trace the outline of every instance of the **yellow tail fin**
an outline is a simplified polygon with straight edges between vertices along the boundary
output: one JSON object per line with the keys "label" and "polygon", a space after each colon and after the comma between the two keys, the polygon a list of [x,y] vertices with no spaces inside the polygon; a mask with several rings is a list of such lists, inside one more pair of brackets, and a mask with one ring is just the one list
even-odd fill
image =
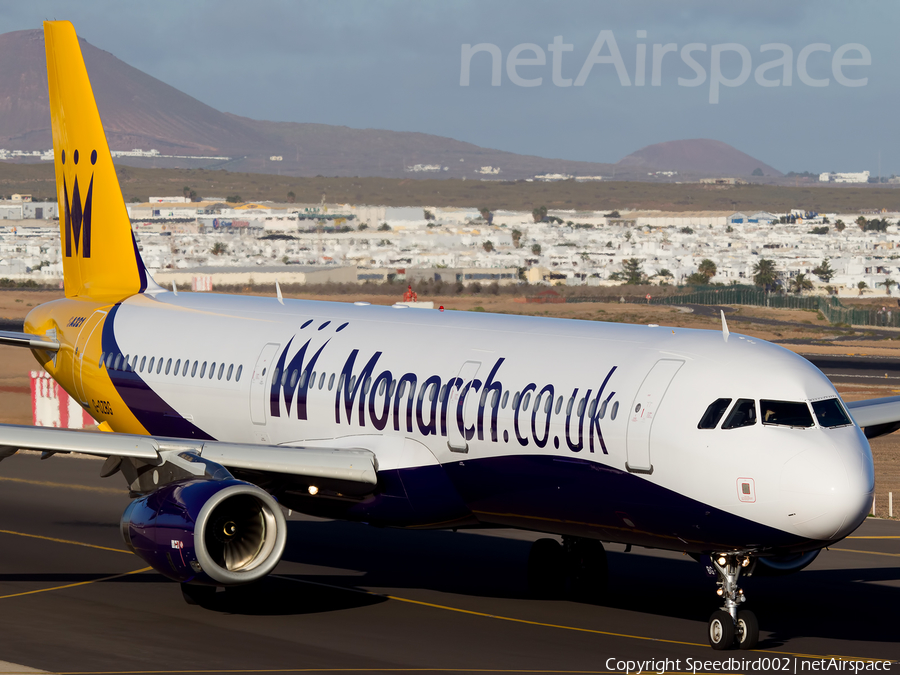
{"label": "yellow tail fin", "polygon": [[60,211],[60,231],[66,296],[116,301],[147,290],[147,275],[137,247],[75,31],[71,23],[64,21],[47,21],[44,25],[56,181]]}

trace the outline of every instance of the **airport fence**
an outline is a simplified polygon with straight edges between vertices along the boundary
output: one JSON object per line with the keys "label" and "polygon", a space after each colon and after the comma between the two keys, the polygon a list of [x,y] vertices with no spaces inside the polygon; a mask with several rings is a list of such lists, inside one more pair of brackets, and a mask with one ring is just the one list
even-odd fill
{"label": "airport fence", "polygon": [[887,304],[881,308],[864,309],[845,307],[836,296],[800,296],[767,292],[756,287],[742,286],[732,286],[650,299],[650,304],[671,305],[742,305],[819,311],[832,325],[885,327],[900,328],[900,307],[892,307]]}

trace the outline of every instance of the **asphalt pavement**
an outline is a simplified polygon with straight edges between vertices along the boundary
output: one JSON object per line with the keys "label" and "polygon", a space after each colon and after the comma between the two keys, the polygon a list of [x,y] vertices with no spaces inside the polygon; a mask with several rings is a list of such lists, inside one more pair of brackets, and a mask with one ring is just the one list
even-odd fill
{"label": "asphalt pavement", "polygon": [[723,653],[752,661],[743,668],[716,670],[701,663],[723,657],[706,646],[706,621],[717,604],[713,585],[691,559],[680,554],[609,545],[610,591],[603,604],[528,598],[525,588],[525,566],[531,541],[541,535],[503,530],[471,532],[393,530],[293,516],[289,520],[289,543],[282,563],[263,583],[235,592],[220,592],[211,610],[184,604],[178,585],[151,571],[125,548],[116,526],[128,500],[121,478],[99,479],[100,461],[58,456],[45,461],[21,453],[0,463],[0,660],[59,673],[452,672],[622,672],[626,661],[671,659],[666,671],[689,671],[700,662],[700,672],[774,672],[772,657],[802,673],[804,661],[834,656],[900,661],[897,624],[890,616],[900,600],[900,522],[872,519],[801,573],[779,578],[749,578],[742,585],[762,627],[759,651]]}

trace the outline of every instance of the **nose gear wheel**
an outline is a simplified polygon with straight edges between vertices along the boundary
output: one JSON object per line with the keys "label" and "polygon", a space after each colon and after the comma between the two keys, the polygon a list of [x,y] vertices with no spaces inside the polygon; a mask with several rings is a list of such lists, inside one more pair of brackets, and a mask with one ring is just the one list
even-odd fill
{"label": "nose gear wheel", "polygon": [[749,557],[732,553],[711,555],[711,562],[718,576],[717,593],[723,600],[723,606],[712,614],[709,620],[709,641],[714,650],[724,650],[736,647],[745,650],[753,649],[757,646],[759,634],[758,623],[754,614],[748,610],[739,610],[740,605],[746,600],[743,590],[739,588],[738,581],[741,571],[750,564]]}

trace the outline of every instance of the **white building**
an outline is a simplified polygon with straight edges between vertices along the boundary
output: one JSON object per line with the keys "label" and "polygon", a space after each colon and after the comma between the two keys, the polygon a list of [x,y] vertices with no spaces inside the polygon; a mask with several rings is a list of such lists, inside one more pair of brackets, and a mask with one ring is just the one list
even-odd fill
{"label": "white building", "polygon": [[868,183],[870,174],[870,172],[868,171],[853,173],[854,172],[835,173],[824,173],[820,174],[819,179],[820,182],[848,183]]}

